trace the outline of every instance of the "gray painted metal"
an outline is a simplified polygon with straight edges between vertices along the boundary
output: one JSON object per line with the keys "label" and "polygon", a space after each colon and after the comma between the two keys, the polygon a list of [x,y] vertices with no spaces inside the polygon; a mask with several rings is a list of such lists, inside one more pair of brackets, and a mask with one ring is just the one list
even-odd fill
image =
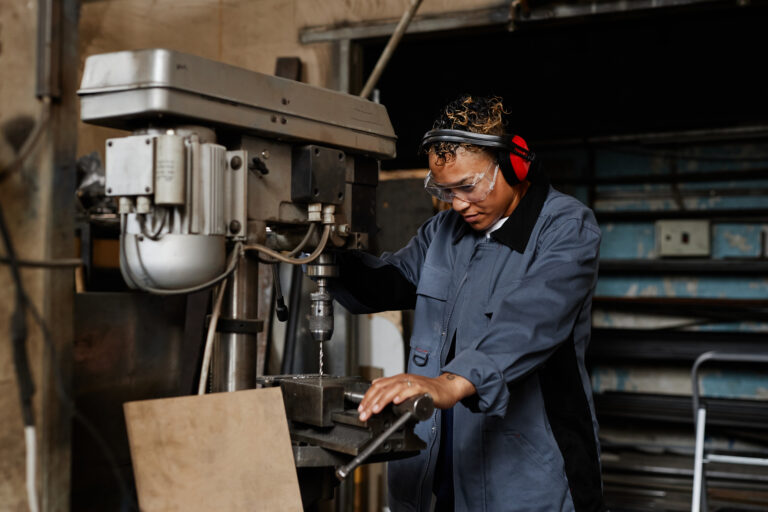
{"label": "gray painted metal", "polygon": [[93,55],[87,58],[79,94],[81,98],[81,118],[84,122],[126,130],[150,123],[167,122],[172,119],[215,125],[292,141],[321,143],[383,158],[393,158],[395,154],[395,134],[384,106],[358,97],[248,70],[195,56],[164,49],[150,49]]}

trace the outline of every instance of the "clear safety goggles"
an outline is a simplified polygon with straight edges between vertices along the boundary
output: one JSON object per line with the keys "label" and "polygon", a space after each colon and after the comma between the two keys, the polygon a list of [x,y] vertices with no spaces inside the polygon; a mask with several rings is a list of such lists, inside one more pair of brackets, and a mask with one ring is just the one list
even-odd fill
{"label": "clear safety goggles", "polygon": [[[491,162],[484,172],[475,174],[468,176],[454,184],[441,184],[435,181],[430,171],[425,179],[424,184],[425,191],[441,201],[448,202],[452,202],[455,197],[465,202],[473,203],[480,202],[486,199],[494,187],[496,178],[499,168],[495,162]],[[492,176],[489,176],[490,168],[495,165]]]}

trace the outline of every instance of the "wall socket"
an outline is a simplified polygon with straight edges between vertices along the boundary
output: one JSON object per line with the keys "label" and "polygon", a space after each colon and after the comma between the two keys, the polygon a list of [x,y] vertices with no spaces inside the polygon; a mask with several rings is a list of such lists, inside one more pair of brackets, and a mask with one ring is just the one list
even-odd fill
{"label": "wall socket", "polygon": [[662,257],[679,257],[683,256],[698,257],[706,257],[710,255],[710,222],[706,220],[664,220],[655,222],[655,227],[658,255]]}

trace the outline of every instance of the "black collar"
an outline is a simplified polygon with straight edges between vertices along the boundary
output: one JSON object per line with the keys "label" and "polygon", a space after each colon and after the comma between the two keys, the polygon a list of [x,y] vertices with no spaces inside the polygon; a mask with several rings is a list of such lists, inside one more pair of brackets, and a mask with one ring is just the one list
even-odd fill
{"label": "black collar", "polygon": [[[525,250],[533,230],[549,192],[550,184],[548,177],[542,172],[538,173],[520,202],[504,224],[498,229],[491,233],[491,237],[495,240],[522,254]],[[473,229],[466,223],[462,221],[462,226],[458,229],[453,241],[457,243],[467,231]]]}
{"label": "black collar", "polygon": [[495,240],[522,254],[525,250],[529,239],[549,192],[550,184],[548,177],[542,173],[532,182],[523,198],[504,224],[497,230],[491,233],[491,237]]}

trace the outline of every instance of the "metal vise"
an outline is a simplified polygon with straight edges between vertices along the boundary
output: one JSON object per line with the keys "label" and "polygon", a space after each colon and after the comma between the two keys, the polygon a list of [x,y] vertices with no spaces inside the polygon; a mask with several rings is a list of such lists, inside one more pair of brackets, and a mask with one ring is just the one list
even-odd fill
{"label": "metal vise", "polygon": [[363,422],[358,419],[357,407],[370,383],[358,377],[339,377],[312,375],[263,376],[257,380],[264,387],[280,386],[282,390],[297,468],[336,467],[335,476],[341,481],[356,467],[364,462],[375,462],[408,457],[425,448],[425,443],[414,434],[413,427],[418,421],[424,421],[432,416],[434,405],[431,396],[427,394],[414,397],[398,405],[391,404],[378,414]]}

